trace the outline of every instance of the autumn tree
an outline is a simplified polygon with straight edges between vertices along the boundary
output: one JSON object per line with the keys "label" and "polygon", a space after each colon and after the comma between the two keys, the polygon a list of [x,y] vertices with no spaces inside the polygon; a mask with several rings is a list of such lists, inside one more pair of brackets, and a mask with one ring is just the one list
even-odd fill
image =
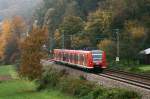
{"label": "autumn tree", "polygon": [[42,29],[38,27],[34,28],[33,27],[32,33],[31,31],[30,36],[27,37],[21,45],[21,60],[20,69],[20,73],[23,77],[27,77],[32,80],[35,79],[37,79],[41,77],[42,71],[42,65],[40,64],[40,60],[45,57],[46,57],[46,54],[42,47],[45,43],[46,45],[47,39],[47,34],[45,28],[42,28]]}
{"label": "autumn tree", "polygon": [[13,17],[12,21],[13,35],[19,39],[21,39],[21,37],[25,34],[26,30],[26,24],[23,18],[19,16],[14,16],[16,17]]}
{"label": "autumn tree", "polygon": [[6,19],[5,19],[2,24],[2,29],[0,39],[1,39],[0,52],[0,56],[1,60],[3,60],[4,61],[7,55],[6,52],[7,54],[6,49],[8,46],[7,46],[11,41],[12,34],[12,30],[11,21]]}
{"label": "autumn tree", "polygon": [[56,49],[57,48],[61,48],[62,46],[62,35],[58,29],[57,28],[54,34],[55,44]]}
{"label": "autumn tree", "polygon": [[135,20],[133,21],[129,20],[128,22],[127,20],[124,26],[125,31],[122,33],[120,49],[121,51],[120,53],[122,58],[127,59],[128,61],[129,64],[129,60],[135,60],[138,54],[142,49],[145,43],[147,32],[146,34],[146,30],[144,26],[137,21]]}
{"label": "autumn tree", "polygon": [[110,32],[109,31],[110,26],[112,21],[112,15],[111,11],[104,10],[100,10],[100,9],[95,12],[91,13],[90,13],[88,17],[88,21],[86,22],[85,31],[90,35],[92,43],[95,45],[97,44],[95,43],[97,43],[95,38],[100,35],[101,37],[108,36]]}
{"label": "autumn tree", "polygon": [[111,58],[109,59],[115,58],[116,54],[116,46],[115,42],[109,39],[105,39],[101,41],[100,41],[97,46],[99,49],[106,51],[107,55],[107,58]]}
{"label": "autumn tree", "polygon": [[90,37],[84,33],[84,34],[79,35],[81,34],[78,35],[74,35],[72,38],[71,44],[72,42],[71,47],[74,49],[81,49],[90,48],[88,47],[92,46],[92,44],[90,40]]}

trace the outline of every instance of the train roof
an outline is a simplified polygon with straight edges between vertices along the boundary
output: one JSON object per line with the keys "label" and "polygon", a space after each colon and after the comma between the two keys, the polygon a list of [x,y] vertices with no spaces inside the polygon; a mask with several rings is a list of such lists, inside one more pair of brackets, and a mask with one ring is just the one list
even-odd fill
{"label": "train roof", "polygon": [[79,52],[85,53],[96,52],[104,52],[101,50],[94,50],[88,51],[90,50],[86,51],[88,50],[74,50],[62,49],[53,49],[56,50],[68,52],[76,52],[74,51]]}

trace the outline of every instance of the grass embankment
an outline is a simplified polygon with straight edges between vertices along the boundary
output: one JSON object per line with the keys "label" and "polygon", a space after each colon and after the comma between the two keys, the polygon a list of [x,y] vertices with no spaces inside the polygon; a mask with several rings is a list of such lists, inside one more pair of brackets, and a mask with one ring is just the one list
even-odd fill
{"label": "grass embankment", "polygon": [[111,64],[110,62],[109,67],[109,68],[122,70],[135,73],[141,73],[150,74],[150,65],[138,65],[130,64],[126,64],[124,63],[125,64],[121,63],[117,64],[119,63],[116,64],[116,63]]}
{"label": "grass embankment", "polygon": [[6,81],[1,81],[0,84],[0,99],[76,99],[72,97],[61,93],[60,91],[49,89],[41,90],[43,91],[38,91],[36,90],[37,86],[34,82],[31,82],[26,80],[16,79],[16,73],[15,70],[12,65],[8,65],[10,66],[0,66],[0,76],[11,75],[13,79],[15,76],[15,79],[10,80]]}
{"label": "grass embankment", "polygon": [[110,66],[109,68],[117,69],[126,71],[136,73],[141,73],[150,74],[150,65],[144,65],[130,66],[123,66],[120,65],[116,66]]}

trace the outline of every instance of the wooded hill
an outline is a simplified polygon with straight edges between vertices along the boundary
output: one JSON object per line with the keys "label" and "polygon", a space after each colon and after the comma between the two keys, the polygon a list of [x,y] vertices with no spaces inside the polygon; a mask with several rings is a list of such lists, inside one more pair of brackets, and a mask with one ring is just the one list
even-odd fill
{"label": "wooded hill", "polygon": [[135,59],[140,51],[146,48],[150,47],[150,28],[149,30],[150,24],[150,0],[43,0],[43,2],[38,8],[34,14],[34,20],[38,20],[38,25],[43,26],[48,26],[49,30],[50,38],[52,43],[50,48],[62,48],[62,37],[64,36],[65,40],[64,47],[70,49],[70,48],[74,49],[93,48],[99,48],[105,50],[110,58],[114,58],[116,55],[116,45],[117,41],[116,39],[117,35],[116,32],[120,33],[119,34],[120,42],[120,55],[122,59]]}

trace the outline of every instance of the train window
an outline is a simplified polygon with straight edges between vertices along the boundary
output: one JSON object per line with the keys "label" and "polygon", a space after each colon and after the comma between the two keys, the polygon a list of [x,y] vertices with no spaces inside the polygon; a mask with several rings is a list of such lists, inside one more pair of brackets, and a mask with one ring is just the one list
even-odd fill
{"label": "train window", "polygon": [[76,63],[76,54],[74,54],[74,63]]}
{"label": "train window", "polygon": [[61,53],[61,59],[63,62],[63,53]]}
{"label": "train window", "polygon": [[59,53],[56,54],[57,60],[59,57]]}
{"label": "train window", "polygon": [[71,62],[73,62],[73,54],[70,55]]}
{"label": "train window", "polygon": [[69,62],[71,62],[71,52],[69,55]]}
{"label": "train window", "polygon": [[85,67],[87,62],[86,56],[84,53],[83,58],[84,56],[84,60],[83,63]]}
{"label": "train window", "polygon": [[66,61],[69,62],[69,55],[70,54],[66,53]]}
{"label": "train window", "polygon": [[79,55],[75,54],[75,62],[77,65],[78,61],[78,56]]}
{"label": "train window", "polygon": [[54,56],[55,59],[57,59],[57,53],[55,53]]}
{"label": "train window", "polygon": [[63,55],[63,61],[66,61],[67,59],[67,54],[65,52]]}
{"label": "train window", "polygon": [[82,54],[80,56],[80,62],[82,66],[83,64],[84,58]]}
{"label": "train window", "polygon": [[85,55],[83,55],[83,65],[85,65]]}
{"label": "train window", "polygon": [[96,51],[92,51],[92,52],[93,61],[97,62],[95,61],[100,61],[102,58],[102,51],[100,50],[94,50]]}
{"label": "train window", "polygon": [[61,53],[59,52],[58,56],[59,54],[59,58],[61,58]]}
{"label": "train window", "polygon": [[68,61],[68,54],[66,52],[65,58],[66,56],[66,61]]}
{"label": "train window", "polygon": [[73,54],[73,62],[75,62],[75,54]]}
{"label": "train window", "polygon": [[78,64],[80,64],[80,54],[78,54]]}
{"label": "train window", "polygon": [[68,55],[68,62],[70,62],[70,52]]}
{"label": "train window", "polygon": [[59,60],[59,53],[57,53],[57,57]]}

